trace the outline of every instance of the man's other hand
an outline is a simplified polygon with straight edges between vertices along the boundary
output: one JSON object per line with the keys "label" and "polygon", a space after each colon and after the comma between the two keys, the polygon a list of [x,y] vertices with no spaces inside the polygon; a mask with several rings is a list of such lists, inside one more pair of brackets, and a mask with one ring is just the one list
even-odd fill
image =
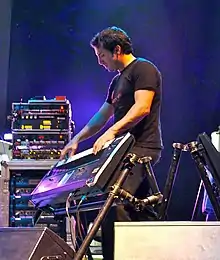
{"label": "man's other hand", "polygon": [[114,139],[115,138],[115,134],[114,131],[111,130],[111,128],[109,129],[101,136],[97,139],[93,146],[93,153],[96,154],[102,149],[106,142],[107,142]]}
{"label": "man's other hand", "polygon": [[64,159],[67,154],[69,156],[67,157],[72,157],[75,153],[78,147],[79,142],[73,139],[73,140],[70,141],[64,148],[61,152],[60,159],[60,160]]}

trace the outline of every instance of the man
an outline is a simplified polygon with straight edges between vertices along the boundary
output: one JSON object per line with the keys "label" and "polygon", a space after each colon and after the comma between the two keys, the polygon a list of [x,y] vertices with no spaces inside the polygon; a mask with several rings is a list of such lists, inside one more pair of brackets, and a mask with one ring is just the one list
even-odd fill
{"label": "man", "polygon": [[[134,135],[136,143],[131,151],[139,156],[151,156],[153,165],[160,159],[162,144],[160,122],[161,90],[161,75],[157,68],[148,60],[141,58],[136,58],[133,54],[132,43],[126,32],[119,28],[115,27],[110,27],[100,32],[94,37],[90,43],[98,59],[98,63],[110,72],[118,72],[110,84],[106,100],[99,110],[86,125],[71,141],[61,152],[61,159],[68,153],[71,157],[76,151],[79,143],[99,132],[111,117],[114,116],[114,124],[102,135],[97,140],[92,147],[95,154],[100,151],[106,142],[113,139],[117,136],[127,132],[129,132]],[[139,214],[132,208],[122,206],[118,206],[111,209],[102,227],[103,231],[103,255],[105,260],[109,259],[113,260],[114,240],[114,231],[113,229],[114,221],[123,221],[138,220],[155,219],[156,215],[150,207],[145,215]],[[141,182],[135,178],[135,168],[133,174],[127,182],[126,189],[141,199],[147,196],[149,189],[146,182]],[[142,165],[135,167],[139,170],[143,171]]]}

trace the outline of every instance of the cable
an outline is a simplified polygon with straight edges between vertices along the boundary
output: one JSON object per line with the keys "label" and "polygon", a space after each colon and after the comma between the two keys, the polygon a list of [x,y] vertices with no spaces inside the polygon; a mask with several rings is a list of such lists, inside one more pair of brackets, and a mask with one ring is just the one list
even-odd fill
{"label": "cable", "polygon": [[66,213],[68,218],[70,231],[71,236],[71,240],[73,247],[74,252],[76,252],[77,241],[76,238],[75,226],[76,222],[73,216],[70,216],[69,211],[70,205],[70,201],[71,197],[75,194],[71,192],[68,196],[66,200]]}
{"label": "cable", "polygon": [[82,203],[86,198],[86,197],[84,194],[81,198],[81,199],[77,207],[76,212],[76,216],[77,226],[79,234],[81,241],[83,241],[83,237],[82,230],[84,233],[85,236],[85,232],[82,224],[80,218],[80,214],[79,210],[80,206]]}
{"label": "cable", "polygon": [[[83,224],[82,223],[80,219],[80,212],[79,210],[80,206],[85,199],[86,199],[86,195],[83,195],[81,198],[80,202],[78,204],[76,211],[76,216],[77,226],[81,241],[83,241],[84,240],[83,235],[81,231],[83,231],[85,237],[86,235]],[[85,259],[92,260],[94,259],[91,252],[90,248],[88,248],[86,254],[88,258]]]}
{"label": "cable", "polygon": [[[79,248],[77,241],[76,230],[76,224],[79,234],[79,238],[82,242],[84,240],[83,236],[82,231],[85,233],[84,227],[83,226],[80,220],[79,210],[80,206],[82,203],[86,198],[86,196],[84,195],[82,196],[80,201],[78,204],[76,211],[76,221],[75,219],[72,215],[71,217],[69,213],[70,204],[72,196],[74,196],[75,193],[70,192],[66,200],[66,212],[70,227],[71,242],[72,242],[74,252],[76,252],[76,248]],[[90,249],[88,249],[87,253],[88,259],[93,260],[93,258]],[[74,206],[76,206],[76,202],[77,201],[73,200]]]}

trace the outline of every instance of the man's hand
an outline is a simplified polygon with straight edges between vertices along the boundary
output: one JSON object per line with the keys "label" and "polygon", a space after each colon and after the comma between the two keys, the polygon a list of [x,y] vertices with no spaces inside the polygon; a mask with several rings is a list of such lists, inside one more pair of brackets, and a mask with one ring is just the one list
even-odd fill
{"label": "man's hand", "polygon": [[100,151],[105,144],[107,142],[114,139],[116,134],[111,128],[107,130],[102,136],[97,139],[93,146],[93,153],[96,154]]}
{"label": "man's hand", "polygon": [[69,157],[73,156],[75,153],[78,147],[79,142],[77,141],[79,140],[74,140],[74,139],[70,141],[61,152],[60,158],[61,160],[64,159],[66,154],[68,154]]}

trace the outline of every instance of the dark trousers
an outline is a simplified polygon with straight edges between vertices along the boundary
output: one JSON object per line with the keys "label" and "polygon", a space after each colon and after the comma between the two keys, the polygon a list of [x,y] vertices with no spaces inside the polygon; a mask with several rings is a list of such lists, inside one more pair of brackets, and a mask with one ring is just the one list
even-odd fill
{"label": "dark trousers", "polygon": [[[117,205],[119,206],[112,207],[107,215],[105,220],[102,225],[102,247],[104,260],[114,260],[114,222],[141,221],[150,221],[157,220],[157,215],[152,206],[148,206],[143,212],[138,212],[130,205]],[[123,188],[129,192],[136,197],[141,199],[145,198],[150,195],[150,188],[148,182],[146,178],[138,178],[135,176],[146,176],[146,172],[144,166],[145,165],[137,164],[132,170],[133,174],[129,176],[124,185]],[[156,149],[139,148],[133,148],[132,152],[141,157],[148,156],[152,157],[152,163],[151,161],[152,166],[156,164],[160,160],[161,151]]]}

